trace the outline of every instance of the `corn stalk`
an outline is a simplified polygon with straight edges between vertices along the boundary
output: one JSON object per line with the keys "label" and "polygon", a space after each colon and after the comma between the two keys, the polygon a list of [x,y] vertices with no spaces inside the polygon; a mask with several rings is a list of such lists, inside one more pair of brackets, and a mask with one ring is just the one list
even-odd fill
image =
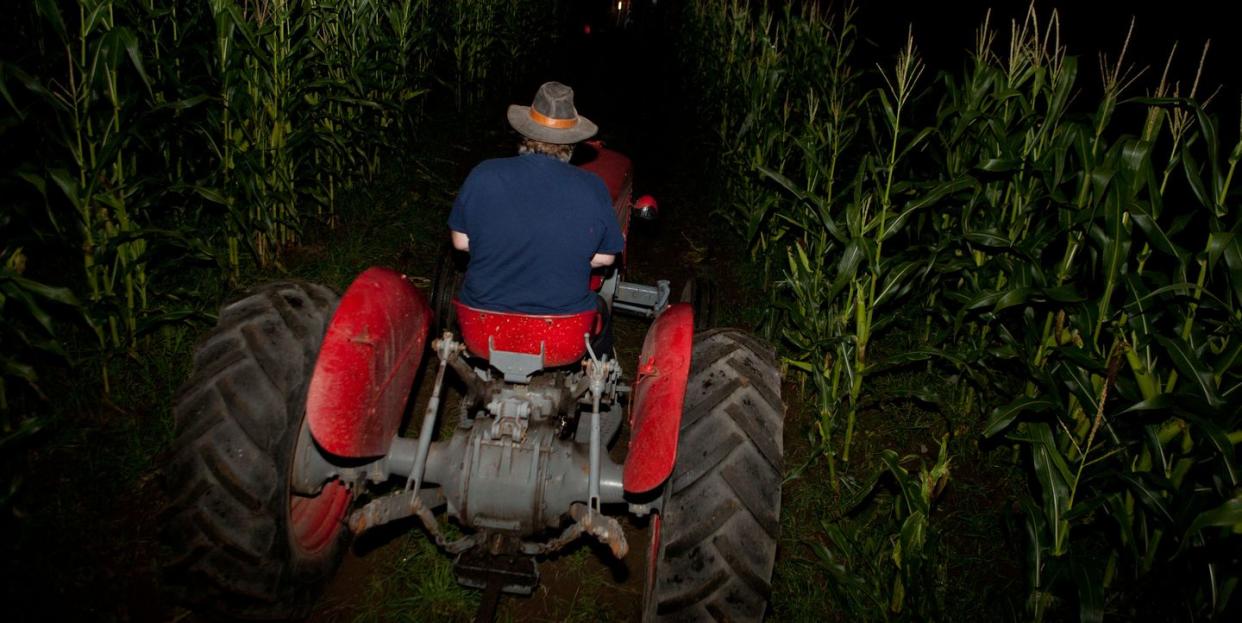
{"label": "corn stalk", "polygon": [[[59,116],[59,146],[67,152],[68,167],[53,165],[45,172],[74,210],[82,241],[82,263],[97,340],[102,347],[124,347],[136,332],[138,319],[147,306],[146,243],[133,213],[134,165],[130,150],[132,135],[126,121],[131,97],[145,97],[151,89],[135,33],[117,22],[119,11],[112,0],[82,0],[76,4],[76,20],[68,19],[54,3],[44,0],[35,6],[57,37],[64,53],[63,74],[43,85],[30,75],[20,75],[30,91],[42,95]],[[126,90],[136,79],[146,90]]]}
{"label": "corn stalk", "polygon": [[[839,456],[846,459],[857,413],[868,405],[868,379],[919,361],[945,381],[920,395],[963,416],[990,414],[978,427],[985,436],[1005,435],[1037,485],[1021,501],[1029,539],[1030,617],[1043,620],[1072,591],[1082,619],[1099,620],[1108,590],[1141,594],[1143,583],[1197,577],[1182,596],[1193,611],[1208,616],[1224,613],[1240,578],[1221,552],[1235,546],[1242,523],[1236,445],[1242,438],[1242,287],[1242,247],[1234,175],[1242,150],[1242,134],[1225,144],[1217,121],[1195,97],[1199,76],[1183,87],[1165,72],[1147,97],[1129,95],[1143,74],[1127,64],[1128,37],[1115,58],[1100,57],[1101,97],[1081,115],[1071,96],[1080,91],[1078,62],[1060,43],[1060,17],[1031,10],[1008,25],[1008,45],[997,50],[998,34],[986,18],[966,70],[915,89],[920,68],[909,41],[895,63],[870,75],[885,87],[834,102],[833,92],[856,82],[830,60],[849,48],[840,36],[800,38],[795,33],[816,29],[818,15],[787,11],[776,20],[764,5],[700,2],[687,4],[689,65],[719,137],[724,189],[741,199],[725,209],[764,266],[786,266],[767,323],[786,345],[789,365],[810,380],[820,417],[816,427],[835,482],[833,430],[843,415],[847,425]],[[911,328],[922,348],[874,357],[870,346],[898,321]],[[1120,127],[1127,108],[1143,113],[1139,127]],[[934,116],[908,103],[935,99]],[[858,102],[858,108],[841,113],[840,101]]]}

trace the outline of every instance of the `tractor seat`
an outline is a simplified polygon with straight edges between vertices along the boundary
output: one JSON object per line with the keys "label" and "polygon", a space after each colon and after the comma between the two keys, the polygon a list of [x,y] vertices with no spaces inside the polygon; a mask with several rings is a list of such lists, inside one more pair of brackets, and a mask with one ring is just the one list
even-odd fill
{"label": "tractor seat", "polygon": [[598,312],[594,310],[564,315],[541,315],[483,310],[466,305],[455,299],[453,302],[463,341],[471,354],[489,360],[493,352],[515,353],[525,355],[542,356],[543,367],[556,367],[579,362],[585,355],[587,350],[584,335],[598,333]]}

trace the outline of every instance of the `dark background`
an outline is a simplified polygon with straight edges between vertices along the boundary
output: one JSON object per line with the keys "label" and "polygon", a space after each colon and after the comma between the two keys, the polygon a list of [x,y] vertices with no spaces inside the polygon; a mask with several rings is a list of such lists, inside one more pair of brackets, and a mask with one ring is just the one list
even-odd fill
{"label": "dark background", "polygon": [[[1177,2],[1133,2],[1114,0],[1043,0],[1034,5],[1043,24],[1054,9],[1059,13],[1062,39],[1071,54],[1079,55],[1083,85],[1098,81],[1097,54],[1105,51],[1114,60],[1122,46],[1132,18],[1136,20],[1128,57],[1135,65],[1149,67],[1145,78],[1157,81],[1174,42],[1179,45],[1170,76],[1185,82],[1192,81],[1205,41],[1212,40],[1200,92],[1204,96],[1223,82],[1236,82],[1234,70],[1242,50],[1236,34],[1237,22],[1229,17],[1237,3],[1188,0]],[[959,69],[989,8],[993,9],[991,23],[996,32],[999,50],[1007,43],[1010,20],[1022,20],[1030,5],[1024,1],[955,0],[951,1],[881,0],[859,1],[861,34],[880,50],[896,51],[902,43],[908,27],[912,25],[916,44],[926,55],[929,65],[938,69]],[[1236,114],[1239,90],[1234,83],[1218,98],[1217,107],[1226,105]]]}
{"label": "dark background", "polygon": [[[1122,97],[1138,97],[1150,94],[1158,83],[1173,45],[1178,45],[1169,73],[1169,82],[1180,82],[1185,96],[1194,80],[1205,43],[1211,42],[1197,94],[1199,101],[1216,93],[1207,110],[1221,116],[1226,140],[1233,134],[1226,128],[1237,127],[1242,93],[1234,68],[1242,58],[1242,43],[1234,33],[1238,23],[1230,18],[1232,3],[1191,0],[1173,3],[1151,3],[1114,0],[1042,0],[1034,5],[1043,30],[1055,9],[1060,19],[1060,41],[1079,62],[1077,110],[1089,113],[1097,103],[1101,84],[1099,59],[1102,52],[1114,63],[1135,20],[1125,63],[1141,76]],[[612,122],[662,125],[664,130],[679,131],[678,123],[666,123],[685,95],[675,71],[678,3],[691,0],[626,0],[633,18],[624,30],[617,25],[616,0],[572,2],[564,35],[564,57],[552,59],[550,71],[511,93],[518,100],[545,80],[560,80],[575,87],[579,111],[600,118],[602,136],[609,138]],[[1003,55],[1009,41],[1012,21],[1020,26],[1031,5],[1027,0],[856,0],[859,45],[856,50],[859,69],[889,64],[912,31],[918,52],[928,66],[924,86],[939,71],[960,72],[969,61],[977,32],[991,8],[990,26],[996,33],[993,50]],[[793,1],[797,4],[815,4],[832,12],[849,3],[840,0]],[[642,139],[630,127],[615,135]],[[782,0],[767,0],[775,11],[785,4]]]}
{"label": "dark background", "polygon": [[[601,124],[600,137],[636,157],[639,168],[662,166],[670,138],[695,143],[696,124],[685,104],[695,99],[678,76],[677,28],[680,2],[701,0],[626,0],[632,17],[626,28],[619,25],[615,0],[573,1],[563,32],[561,55],[509,94],[511,101],[524,103],[543,80],[559,80],[575,88],[578,111]],[[1060,41],[1079,62],[1074,110],[1085,115],[1094,112],[1101,90],[1099,58],[1102,52],[1114,63],[1124,43],[1133,17],[1134,27],[1125,62],[1141,75],[1122,97],[1148,96],[1158,83],[1171,49],[1177,43],[1177,52],[1169,72],[1169,82],[1180,82],[1185,96],[1194,79],[1205,42],[1212,41],[1197,94],[1200,101],[1215,92],[1207,110],[1220,116],[1224,140],[1231,145],[1238,124],[1242,94],[1233,69],[1242,57],[1242,44],[1232,33],[1238,25],[1229,18],[1231,3],[1190,0],[1174,3],[1148,3],[1113,0],[1042,0],[1034,5],[1043,30],[1055,9],[1060,19]],[[1013,20],[1020,26],[1032,4],[1025,0],[856,0],[859,41],[855,63],[859,70],[890,65],[911,31],[918,51],[928,67],[922,86],[928,86],[938,71],[958,73],[968,64],[978,30],[991,8],[990,26],[995,33],[993,52],[1003,55],[1008,45]],[[815,4],[831,12],[847,4],[841,0],[794,3]],[[1122,108],[1118,115],[1141,115],[1143,110]],[[766,1],[777,12],[785,4],[782,0]]]}

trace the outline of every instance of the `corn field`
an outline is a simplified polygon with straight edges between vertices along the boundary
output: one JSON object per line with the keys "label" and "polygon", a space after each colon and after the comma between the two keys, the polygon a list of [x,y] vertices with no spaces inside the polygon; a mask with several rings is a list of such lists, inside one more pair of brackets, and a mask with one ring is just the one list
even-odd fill
{"label": "corn field", "polygon": [[[1242,507],[1237,446],[1242,438],[1242,222],[1235,171],[1242,154],[1242,128],[1223,124],[1214,109],[1237,121],[1237,102],[1213,102],[1198,76],[1207,53],[1170,50],[1167,65],[1142,77],[1127,56],[1128,38],[1090,64],[1061,45],[1059,17],[1035,10],[1009,24],[982,23],[963,71],[933,75],[920,60],[917,31],[895,55],[873,67],[860,67],[854,10],[772,9],[760,2],[686,2],[681,46],[703,115],[715,124],[724,214],[764,268],[771,301],[764,328],[786,348],[788,367],[799,375],[815,405],[814,437],[832,481],[850,461],[859,414],[875,407],[871,380],[899,369],[927,370],[939,380],[911,392],[920,400],[977,422],[973,435],[1009,446],[1030,475],[1031,487],[1015,500],[1026,535],[1027,618],[1038,621],[1075,603],[1081,620],[1100,620],[1108,609],[1147,590],[1179,591],[1184,615],[1218,617],[1236,602]],[[934,579],[894,596],[898,575],[891,602],[862,599],[867,620],[909,616],[911,604],[934,604]],[[820,555],[844,576],[851,538],[829,533]],[[884,349],[882,340],[897,333],[914,340],[913,348]]]}
{"label": "corn field", "polygon": [[388,161],[415,145],[428,97],[441,92],[444,100],[477,104],[488,92],[512,88],[549,45],[565,4],[557,0],[500,1],[362,0],[37,0],[7,12],[11,37],[0,50],[0,132],[7,148],[2,159],[0,223],[0,447],[7,448],[38,429],[47,398],[39,370],[87,363],[102,372],[103,394],[108,394],[107,359],[118,356],[142,359],[145,341],[171,326],[204,319],[226,284],[240,283],[249,270],[280,270],[283,256],[302,242],[308,229],[332,228],[348,217],[341,208],[368,186]]}

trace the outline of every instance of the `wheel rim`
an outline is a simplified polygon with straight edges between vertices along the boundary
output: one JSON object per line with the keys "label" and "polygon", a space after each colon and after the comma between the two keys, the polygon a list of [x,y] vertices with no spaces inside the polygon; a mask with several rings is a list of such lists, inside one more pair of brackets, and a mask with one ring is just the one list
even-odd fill
{"label": "wheel rim", "polygon": [[349,489],[339,481],[332,481],[324,486],[323,490],[317,495],[312,497],[305,497],[294,494],[290,494],[290,525],[294,543],[304,552],[314,554],[324,549],[334,542],[343,526],[345,516],[350,504],[351,496]]}
{"label": "wheel rim", "polygon": [[[340,534],[352,501],[352,491],[338,479],[326,483],[317,495],[311,496],[299,495],[293,491],[292,482],[289,486],[289,530],[294,546],[304,554],[311,555],[317,554],[331,546]],[[314,451],[307,418],[303,416],[298,437],[298,447],[294,452],[294,460],[289,469],[291,479],[297,463],[296,457],[302,451]]]}
{"label": "wheel rim", "polygon": [[661,524],[661,515],[657,513],[653,515],[650,527],[651,531],[647,560],[647,574],[644,594],[646,603],[644,610],[653,610],[644,614],[653,614],[655,596],[654,591],[656,585],[660,548]]}

